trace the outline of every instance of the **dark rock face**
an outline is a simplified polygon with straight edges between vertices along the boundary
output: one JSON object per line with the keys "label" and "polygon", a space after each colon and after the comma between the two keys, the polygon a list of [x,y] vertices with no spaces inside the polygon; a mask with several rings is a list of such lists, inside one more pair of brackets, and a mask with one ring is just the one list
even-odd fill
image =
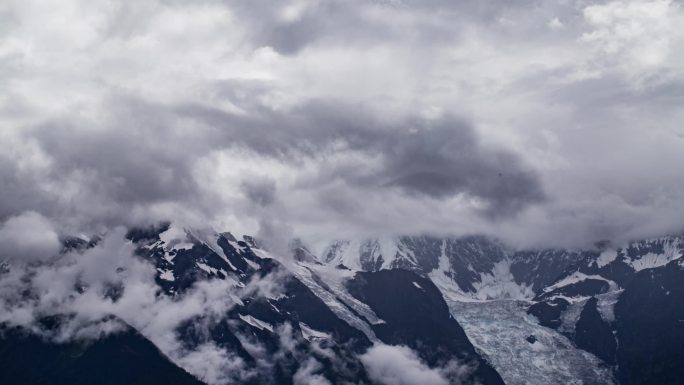
{"label": "dark rock face", "polygon": [[615,307],[616,323],[616,332],[620,347],[617,352],[618,376],[623,385],[644,384],[681,384],[684,378],[684,304],[684,270],[678,261],[673,261],[663,268],[640,271],[626,287]]}
{"label": "dark rock face", "polygon": [[532,290],[537,293],[554,283],[569,267],[574,266],[580,261],[594,258],[599,254],[589,251],[570,251],[558,249],[545,249],[547,250],[529,251],[515,251],[510,257],[512,262],[510,268],[511,272],[515,278],[516,282],[531,285]]}
{"label": "dark rock face", "polygon": [[[157,271],[155,279],[160,294],[179,300],[198,283],[229,280],[233,288],[245,287],[254,281],[277,287],[273,295],[248,293],[244,298],[230,298],[230,293],[226,291],[226,301],[231,301],[231,307],[222,315],[208,317],[198,316],[184,321],[175,329],[176,337],[183,347],[191,351],[209,343],[242,360],[251,371],[247,377],[239,376],[241,385],[293,384],[293,378],[311,359],[315,360],[315,374],[334,384],[370,384],[359,357],[371,344],[366,334],[345,322],[304,283],[275,260],[256,253],[253,248],[258,244],[252,239],[237,241],[230,233],[216,234],[180,230],[165,234],[170,228],[169,223],[128,231],[126,238],[134,243],[136,255],[154,266]],[[8,329],[0,338],[0,384],[202,384],[187,373],[173,364],[148,341],[131,329],[124,334],[114,334],[90,343],[51,344],[33,335]],[[79,253],[92,246],[85,240],[72,238],[64,240],[65,252]],[[113,286],[103,294],[115,302],[125,288]],[[57,329],[62,315],[44,321],[46,327]],[[27,357],[41,357],[38,367]],[[75,287],[75,292],[80,293],[88,289]],[[8,354],[12,359],[3,359]]]}
{"label": "dark rock face", "polygon": [[561,316],[564,311],[569,307],[569,302],[561,298],[557,298],[549,301],[538,302],[530,306],[527,313],[534,316],[539,320],[539,324],[556,330],[562,324]]}
{"label": "dark rock face", "polygon": [[149,341],[132,329],[121,333],[113,334],[89,343],[77,342],[58,344],[46,341],[35,335],[31,335],[22,330],[15,328],[3,331],[0,335],[0,383],[4,384],[41,385],[45,384],[62,385],[89,385],[93,384],[112,385],[130,384],[135,385],[202,385],[203,383],[172,363]]}
{"label": "dark rock face", "polygon": [[151,242],[159,241],[159,235],[164,232],[168,230],[170,226],[170,222],[162,222],[162,223],[151,225],[147,227],[138,227],[132,228],[127,231],[126,238],[130,240],[135,243],[146,241]]}
{"label": "dark rock face", "polygon": [[[352,382],[361,384],[368,383],[366,372],[357,355],[372,345],[365,335],[342,320],[308,287],[291,274],[283,274],[281,278],[283,287],[277,298],[245,298],[220,320],[208,325],[208,333],[196,330],[195,325],[207,325],[197,319],[186,322],[178,331],[179,336],[186,346],[191,349],[207,342],[213,342],[230,353],[236,355],[249,365],[256,366],[259,358],[252,355],[245,347],[245,343],[257,343],[265,349],[266,354],[274,357],[270,367],[261,369],[247,384],[292,384],[294,374],[311,357],[322,365],[318,373],[334,384],[339,384]],[[172,262],[166,256],[162,245],[150,248],[145,246],[156,243],[156,239],[146,238],[138,250],[141,256],[155,264],[159,270],[172,271],[174,281],[156,280],[169,295],[180,295],[200,280],[221,280],[230,277],[244,284],[257,277],[261,278],[284,269],[276,260],[257,256],[252,248],[257,243],[252,239],[249,243],[235,240],[229,233],[218,234],[216,243],[220,250],[211,247],[199,240],[193,240],[191,248],[174,251]],[[275,327],[286,327],[292,333],[290,350],[285,351],[278,330],[264,330],[245,323],[240,317],[252,317]],[[300,323],[331,336],[330,340],[317,342],[317,347],[303,337]],[[333,353],[332,357],[322,353],[321,348]]]}
{"label": "dark rock face", "polygon": [[609,365],[615,365],[615,356],[617,348],[617,342],[610,324],[603,319],[597,308],[597,299],[593,297],[586,302],[575,327],[575,333],[574,340],[578,347],[592,353]]}
{"label": "dark rock face", "polygon": [[[400,267],[425,275],[429,274],[447,258],[449,267],[442,272],[454,282],[455,288],[466,294],[476,292],[479,286],[501,261],[508,264],[515,283],[530,287],[535,294],[527,313],[535,316],[541,325],[558,330],[570,339],[577,347],[593,354],[611,367],[622,384],[658,383],[681,383],[681,353],[684,349],[681,334],[684,317],[680,312],[684,303],[676,285],[684,280],[671,278],[679,274],[679,260],[684,252],[684,237],[668,237],[638,241],[612,251],[608,244],[598,245],[596,250],[532,250],[512,251],[485,237],[470,237],[459,239],[437,239],[426,237],[402,237],[396,242],[397,255],[378,256],[372,252],[360,253],[362,269],[370,271]],[[362,273],[349,285],[355,296],[370,305],[388,324],[372,326],[378,337],[388,343],[399,343],[414,347],[429,361],[430,352],[421,351],[418,341],[438,342],[429,333],[418,335],[416,331],[428,324],[437,331],[439,327],[420,317],[429,313],[419,305],[405,305],[417,301],[407,284],[405,290],[390,280],[384,281],[381,274],[366,276]],[[461,348],[436,344],[445,351]],[[396,301],[392,301],[393,290],[399,293]],[[415,310],[408,312],[400,306],[407,306]],[[382,281],[382,285],[374,285],[374,281]],[[426,287],[416,279],[419,286]],[[374,289],[361,289],[370,286]]]}
{"label": "dark rock face", "polygon": [[[420,271],[424,272],[428,272],[438,267],[442,248],[442,240],[438,238],[426,236],[419,237],[401,237],[400,240],[401,245],[406,249],[404,250],[411,252],[417,263]],[[414,266],[404,259],[400,259],[394,268],[410,269]]]}
{"label": "dark rock face", "polygon": [[483,272],[491,272],[495,264],[505,258],[505,251],[502,245],[485,237],[475,236],[458,239],[445,240],[445,254],[448,258],[454,274],[453,279],[458,285],[460,289],[466,292],[473,292],[475,289],[473,284],[480,281],[480,277]]}
{"label": "dark rock face", "polygon": [[[679,314],[660,315],[655,308],[640,316],[628,312],[625,303],[630,300],[633,308],[642,309],[651,298],[642,297],[651,289],[639,289],[646,284],[636,279],[649,270],[654,281],[653,298],[667,297],[660,288],[662,267],[636,272],[633,266],[641,257],[668,251],[665,241],[642,242],[617,251],[615,257],[606,263],[599,263],[600,252],[553,250],[509,252],[497,243],[482,237],[473,237],[457,240],[443,240],[427,237],[401,237],[396,256],[379,255],[380,243],[370,241],[362,245],[359,256],[362,268],[371,271],[359,273],[347,285],[353,296],[368,305],[386,323],[369,325],[383,343],[410,346],[431,366],[440,366],[452,358],[476,364],[471,380],[486,383],[501,383],[500,376],[476,352],[458,323],[452,318],[437,288],[427,279],[405,270],[381,270],[391,259],[391,268],[403,268],[422,274],[435,270],[443,256],[449,260],[451,277],[461,291],[472,292],[482,273],[489,273],[499,261],[508,260],[515,282],[530,285],[537,296],[527,312],[535,316],[541,325],[559,330],[564,323],[572,322],[570,329],[565,324],[562,330],[578,347],[592,353],[614,369],[622,384],[642,383],[647,379],[660,379],[663,384],[677,377],[677,352],[682,343],[670,324]],[[344,369],[338,365],[340,361],[317,357],[324,367],[323,374],[333,383],[342,379],[368,382],[363,366],[356,357],[372,344],[364,334],[341,319],[300,280],[293,278],[287,282],[285,296],[270,300],[247,300],[237,307],[212,331],[211,338],[249,362],[254,359],[243,348],[239,339],[231,336],[232,330],[228,325],[240,315],[249,315],[274,325],[288,324],[299,338],[298,353],[282,359],[271,374],[259,380],[264,383],[291,383],[291,376],[299,366],[298,358],[317,354],[301,336],[300,322],[333,336],[329,346],[342,360]],[[262,276],[280,267],[276,261],[259,257],[250,248],[257,243],[237,241],[230,234],[221,234],[217,242],[221,252],[201,242],[193,242],[192,248],[174,252],[172,264],[162,250],[146,249],[143,256],[152,261],[162,270],[172,270],[175,278],[172,282],[159,280],[159,284],[170,294],[181,293],[199,280],[224,279],[230,275],[246,283],[255,273]],[[277,351],[279,342],[273,334],[241,324],[238,331],[250,334],[273,352]],[[602,301],[613,292],[617,295],[616,288],[626,288],[615,308],[615,322],[605,320]],[[304,263],[316,263],[307,250],[295,252],[295,260]],[[156,240],[152,230],[134,235],[148,244]],[[582,278],[557,287],[549,287],[577,272]],[[646,345],[642,338],[630,338],[651,326]],[[576,315],[570,322],[564,314],[572,308]],[[679,303],[660,304],[668,309],[678,309]],[[663,354],[651,346],[664,346]],[[211,269],[198,268],[198,261]],[[527,341],[535,344],[533,335]]]}
{"label": "dark rock face", "polygon": [[389,345],[405,345],[417,351],[421,357],[431,366],[444,364],[453,358],[466,363],[473,363],[477,365],[470,378],[472,382],[478,381],[483,384],[503,384],[501,377],[475,350],[457,321],[451,315],[441,294],[431,281],[412,272],[403,270],[382,270],[384,271],[359,273],[347,284],[351,294],[368,305],[385,323],[373,325],[373,329],[379,339]]}
{"label": "dark rock face", "polygon": [[583,306],[570,332],[564,332],[578,347],[594,354],[613,368],[619,382],[624,385],[651,383],[666,384],[682,383],[684,372],[681,363],[684,359],[684,320],[684,301],[680,301],[684,293],[684,276],[681,257],[684,252],[684,242],[681,237],[663,237],[658,239],[634,242],[625,247],[611,252],[604,258],[597,253],[585,253],[582,259],[567,268],[555,281],[559,282],[573,274],[584,276],[581,281],[564,285],[551,290],[542,290],[535,298],[537,302],[530,306],[528,313],[537,316],[541,325],[560,330],[562,319],[571,306],[564,298],[574,299],[574,307]]}
{"label": "dark rock face", "polygon": [[335,340],[341,343],[348,343],[356,347],[356,350],[363,350],[369,347],[371,343],[363,333],[347,324],[347,323],[340,319],[307,287],[298,280],[290,280],[287,285],[287,291],[289,295],[279,300],[276,305],[281,313],[296,315],[296,320],[305,323],[315,329],[331,333]]}

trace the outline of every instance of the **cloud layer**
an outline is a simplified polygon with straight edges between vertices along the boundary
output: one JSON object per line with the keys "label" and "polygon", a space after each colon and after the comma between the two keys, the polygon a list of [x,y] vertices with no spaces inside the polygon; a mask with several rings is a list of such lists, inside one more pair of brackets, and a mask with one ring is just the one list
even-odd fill
{"label": "cloud layer", "polygon": [[211,225],[239,233],[281,234],[316,239],[422,233],[441,235],[492,234],[518,245],[587,246],[600,239],[620,240],[683,231],[684,197],[684,132],[681,128],[684,87],[684,35],[680,28],[684,12],[679,2],[663,0],[534,2],[356,1],[291,0],[277,3],[242,0],[173,2],[154,0],[122,2],[68,0],[54,6],[38,1],[6,1],[0,8],[0,142],[0,179],[3,183],[0,239],[19,255],[32,245],[14,245],[9,236],[31,221],[41,230],[41,215],[61,233],[94,232],[121,225],[166,219]]}

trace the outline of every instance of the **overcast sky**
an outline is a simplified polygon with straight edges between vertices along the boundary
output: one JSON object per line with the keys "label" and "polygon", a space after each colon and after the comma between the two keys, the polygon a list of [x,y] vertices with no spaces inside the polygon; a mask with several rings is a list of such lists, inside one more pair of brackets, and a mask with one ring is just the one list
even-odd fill
{"label": "overcast sky", "polygon": [[486,232],[518,245],[585,246],[602,239],[620,240],[684,231],[684,5],[677,1],[517,1],[377,0],[283,1],[69,0],[53,1],[7,0],[0,2],[0,224],[0,240],[7,242],[25,229],[54,227],[58,234],[100,231],[121,224],[144,223],[165,219],[264,236],[321,239],[404,234],[457,235]]}

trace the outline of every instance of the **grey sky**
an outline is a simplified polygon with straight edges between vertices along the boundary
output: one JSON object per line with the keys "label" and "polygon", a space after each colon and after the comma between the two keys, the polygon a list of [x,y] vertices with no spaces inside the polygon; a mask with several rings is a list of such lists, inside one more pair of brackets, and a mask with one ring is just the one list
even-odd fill
{"label": "grey sky", "polygon": [[600,239],[618,240],[684,231],[684,132],[682,128],[684,93],[684,9],[679,1],[548,1],[496,2],[316,0],[262,1],[102,1],[68,0],[57,3],[9,0],[0,5],[0,175],[3,184],[0,211],[5,233],[22,223],[50,221],[58,232],[92,232],[119,225],[167,219],[204,224],[240,233],[278,233],[316,239],[418,233],[453,235],[488,233],[520,245],[586,246]]}

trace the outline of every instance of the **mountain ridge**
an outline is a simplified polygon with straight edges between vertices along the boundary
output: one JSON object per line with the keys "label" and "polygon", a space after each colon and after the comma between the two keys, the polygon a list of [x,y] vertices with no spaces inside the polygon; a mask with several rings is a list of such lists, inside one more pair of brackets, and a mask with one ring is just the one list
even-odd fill
{"label": "mountain ridge", "polygon": [[[303,378],[320,379],[337,384],[347,382],[379,384],[366,353],[374,347],[409,348],[418,364],[448,382],[481,382],[485,384],[542,384],[560,380],[571,383],[631,384],[654,374],[653,369],[639,367],[639,341],[617,342],[647,320],[647,314],[626,310],[624,294],[639,308],[644,306],[640,291],[661,298],[666,294],[648,286],[643,277],[658,271],[676,293],[684,242],[680,236],[667,236],[631,243],[621,248],[583,251],[551,250],[514,250],[486,237],[443,239],[432,237],[397,237],[394,244],[387,241],[333,242],[322,255],[309,250],[303,242],[293,242],[291,256],[265,251],[260,240],[246,236],[239,240],[232,233],[182,228],[168,222],[148,227],[129,229],[124,235],[136,259],[153,268],[153,281],[163,301],[180,302],[197,294],[197,289],[227,290],[216,298],[229,303],[218,314],[200,312],[184,319],[169,331],[187,356],[210,348],[229,356],[246,372],[240,377],[203,376],[209,384],[238,383],[301,383]],[[89,239],[65,237],[62,253],[77,265],[108,242],[106,233]],[[100,299],[116,304],[128,291],[126,282],[109,285]],[[170,351],[172,360],[201,378],[204,369],[193,367],[187,357]],[[426,332],[439,329],[438,335],[452,335],[457,344],[449,348]],[[678,367],[672,363],[667,372],[657,374],[664,384],[678,374]],[[676,312],[662,313],[659,323],[677,325]],[[73,296],[92,295],[88,283],[77,285]],[[663,343],[666,337],[679,336],[677,330],[651,336],[654,342]],[[436,318],[408,323],[413,314],[434,314]],[[3,274],[11,276],[13,266],[5,262]],[[665,364],[673,361],[646,349]],[[387,306],[395,301],[406,305],[393,308]],[[461,369],[450,373],[446,368],[455,365]],[[668,306],[678,309],[682,307],[675,301]]]}

